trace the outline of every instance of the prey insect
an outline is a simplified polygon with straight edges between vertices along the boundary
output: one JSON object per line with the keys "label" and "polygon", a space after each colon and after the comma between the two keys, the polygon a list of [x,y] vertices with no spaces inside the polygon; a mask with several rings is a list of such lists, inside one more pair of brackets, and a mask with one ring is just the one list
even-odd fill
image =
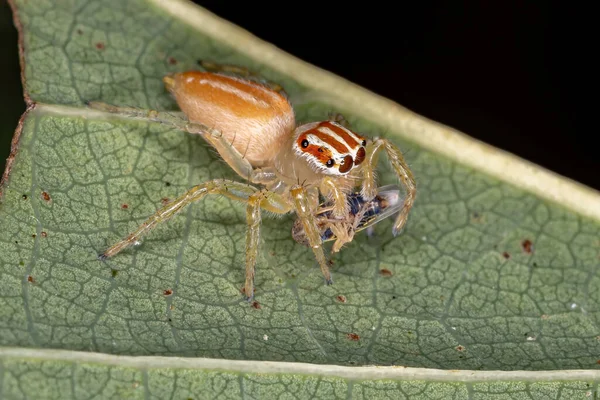
{"label": "prey insect", "polygon": [[[328,201],[322,202],[315,213],[317,225],[322,242],[335,241],[331,252],[339,252],[343,245],[352,241],[355,234],[363,230],[370,230],[378,223],[398,213],[403,208],[403,200],[400,188],[396,185],[387,185],[378,189],[375,197],[367,202],[360,192],[351,193],[347,197],[350,207],[348,214],[342,217],[334,217],[333,212],[333,204]],[[310,247],[309,241],[301,222],[298,218],[294,223],[292,229],[292,236],[297,243]]]}
{"label": "prey insect", "polygon": [[[173,96],[182,112],[166,115],[156,111],[113,106],[108,104],[92,102],[88,106],[115,114],[158,122],[189,133],[200,135],[218,152],[220,156],[245,182],[217,179],[198,184],[158,210],[135,230],[99,255],[99,259],[104,260],[137,243],[154,228],[170,219],[185,207],[211,194],[219,194],[246,204],[247,223],[244,294],[249,301],[254,295],[254,280],[263,211],[279,214],[295,213],[327,284],[332,284],[332,278],[322,245],[323,240],[318,223],[319,197],[327,198],[331,205],[330,215],[339,220],[352,220],[350,199],[355,188],[360,187],[361,202],[371,202],[378,194],[375,172],[379,154],[385,152],[393,170],[405,188],[406,195],[393,225],[393,234],[397,235],[405,225],[416,195],[415,180],[400,150],[386,138],[368,138],[350,129],[344,119],[339,116],[320,121],[297,125],[292,105],[283,89],[278,85],[261,79],[244,68],[201,62],[204,70],[195,70],[167,75],[162,79],[167,89]],[[342,244],[352,239],[351,235],[341,235],[337,240]]]}

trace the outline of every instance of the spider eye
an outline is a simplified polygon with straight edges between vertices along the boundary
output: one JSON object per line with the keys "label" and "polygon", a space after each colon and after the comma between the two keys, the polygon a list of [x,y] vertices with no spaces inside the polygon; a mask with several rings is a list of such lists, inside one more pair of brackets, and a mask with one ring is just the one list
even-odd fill
{"label": "spider eye", "polygon": [[306,148],[310,145],[309,144],[308,140],[304,139],[301,143],[301,146],[304,148]]}
{"label": "spider eye", "polygon": [[346,173],[352,169],[354,161],[351,155],[346,155],[342,161],[341,165],[339,168],[339,172],[342,173]]}
{"label": "spider eye", "polygon": [[362,146],[366,146],[367,142],[366,140],[363,140],[361,144]]}
{"label": "spider eye", "polygon": [[354,161],[355,165],[360,165],[364,160],[366,156],[366,152],[363,146],[357,152],[356,157]]}
{"label": "spider eye", "polygon": [[330,168],[333,167],[334,163],[334,160],[333,159],[329,159],[326,164],[326,166]]}

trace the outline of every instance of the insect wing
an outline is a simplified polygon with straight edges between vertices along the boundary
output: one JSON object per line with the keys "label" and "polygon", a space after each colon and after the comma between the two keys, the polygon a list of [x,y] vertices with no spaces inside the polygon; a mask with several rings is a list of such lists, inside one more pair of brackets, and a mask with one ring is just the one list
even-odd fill
{"label": "insect wing", "polygon": [[387,185],[378,189],[377,196],[369,202],[365,202],[359,194],[356,198],[361,200],[359,202],[363,209],[358,209],[354,215],[358,217],[360,211],[364,212],[360,221],[356,226],[355,233],[374,226],[389,217],[393,216],[400,211],[403,205],[404,201],[401,190],[397,185]]}

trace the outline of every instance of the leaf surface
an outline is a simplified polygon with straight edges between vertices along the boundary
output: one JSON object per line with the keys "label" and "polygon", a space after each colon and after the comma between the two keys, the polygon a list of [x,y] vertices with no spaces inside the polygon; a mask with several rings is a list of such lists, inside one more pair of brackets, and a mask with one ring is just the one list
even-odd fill
{"label": "leaf surface", "polygon": [[[26,93],[36,106],[24,116],[16,153],[3,187],[0,213],[0,347],[31,349],[57,349],[118,355],[277,361],[347,366],[392,365],[449,370],[598,370],[600,355],[600,276],[600,224],[594,219],[430,149],[371,119],[353,114],[329,99],[333,94],[320,92],[265,64],[170,13],[152,1],[68,1],[60,2],[15,0],[15,9],[22,27]],[[373,239],[363,233],[333,258],[334,286],[325,286],[311,251],[291,239],[292,216],[264,220],[257,271],[255,308],[242,301],[239,291],[244,281],[245,208],[224,198],[211,197],[192,206],[151,233],[141,244],[101,264],[95,256],[141,223],[165,201],[206,180],[221,177],[238,179],[201,138],[151,123],[114,118],[85,108],[86,100],[169,111],[177,108],[160,81],[166,73],[193,69],[198,59],[248,66],[286,87],[301,122],[322,118],[334,110],[345,114],[355,129],[370,136],[385,135],[402,147],[418,181],[418,198],[403,234],[393,239],[390,220],[377,225]],[[409,381],[307,376],[291,372],[255,377],[251,370],[232,373],[200,368],[123,367],[113,360],[100,366],[88,361],[49,359],[37,362],[0,353],[2,390],[16,398],[26,393],[25,379],[56,391],[48,397],[77,396],[77,389],[90,394],[89,376],[100,377],[111,384],[97,386],[98,398],[118,396],[118,389],[163,398],[181,393],[198,393],[197,379],[223,397],[238,397],[240,389],[249,397],[262,398],[259,392],[282,395],[313,381],[309,396],[324,390],[343,398],[418,393],[425,398],[428,390],[460,398],[488,392],[532,397],[534,393],[584,394],[596,386],[597,375],[574,382],[535,383],[522,381],[487,383]],[[395,182],[383,158],[381,163],[380,184]]]}

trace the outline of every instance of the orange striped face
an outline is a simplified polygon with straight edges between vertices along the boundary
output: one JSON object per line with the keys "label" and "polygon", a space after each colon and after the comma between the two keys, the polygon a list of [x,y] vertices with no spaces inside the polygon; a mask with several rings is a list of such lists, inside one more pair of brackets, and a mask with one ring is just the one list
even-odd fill
{"label": "orange striped face", "polygon": [[338,123],[333,121],[325,121],[317,123],[308,124],[298,130],[300,132],[295,143],[295,150],[298,155],[305,158],[317,170],[329,175],[346,175],[354,168],[358,166],[364,161],[366,154],[366,138],[363,137],[349,130]]}

